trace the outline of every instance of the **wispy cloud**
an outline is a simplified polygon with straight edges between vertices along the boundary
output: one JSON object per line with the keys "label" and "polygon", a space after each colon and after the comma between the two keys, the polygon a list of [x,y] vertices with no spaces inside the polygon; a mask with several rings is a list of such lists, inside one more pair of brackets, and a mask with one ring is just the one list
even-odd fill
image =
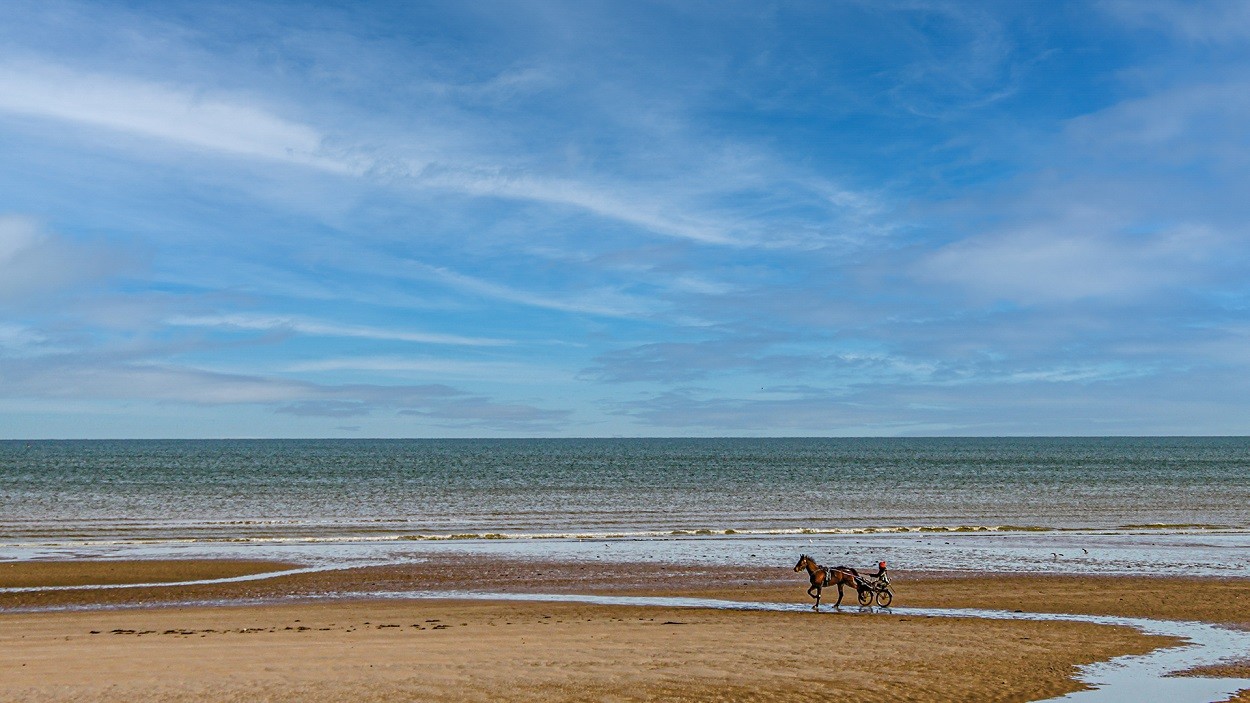
{"label": "wispy cloud", "polygon": [[[740,175],[717,168],[716,163],[690,163],[669,172],[657,183],[591,173],[583,178],[560,177],[514,159],[511,154],[464,147],[484,140],[483,135],[463,134],[452,140],[463,146],[446,150],[426,144],[418,161],[395,156],[388,151],[412,141],[403,137],[394,145],[370,146],[368,135],[336,132],[281,116],[274,108],[254,99],[176,82],[160,83],[122,75],[82,71],[52,62],[0,60],[0,112],[120,132],[206,153],[286,163],[338,175],[403,185],[420,190],[448,190],[471,196],[499,198],[573,209],[661,236],[720,246],[743,247],[811,246],[810,237],[797,237],[794,231],[781,236],[764,223],[727,217],[697,200],[721,191],[732,192],[744,179],[783,166],[737,162],[720,166],[745,169]],[[816,184],[836,209],[858,210],[865,198],[844,188]],[[780,172],[788,191],[810,194],[804,179]],[[700,193],[715,181],[722,181],[719,187]],[[767,179],[756,186],[771,187]]]}
{"label": "wispy cloud", "polygon": [[0,350],[5,350],[11,353],[20,353],[30,348],[36,347],[46,341],[46,337],[42,334],[25,326],[0,322]]}
{"label": "wispy cloud", "polygon": [[1236,0],[1215,0],[1197,3],[1172,0],[1104,0],[1097,5],[1105,12],[1133,27],[1145,27],[1184,38],[1188,41],[1204,43],[1222,43],[1243,41],[1250,36],[1250,6]]}
{"label": "wispy cloud", "polygon": [[80,432],[68,414],[92,405],[102,418],[123,402],[161,410],[162,431],[177,433],[180,417],[264,416],[281,430],[330,431],[336,417],[365,433],[741,433],[1077,432],[1225,427],[1246,414],[1244,332],[1250,277],[1250,182],[1248,12],[1239,3],[1119,2],[1021,7],[920,0],[787,5],[719,4],[369,5],[353,10],[235,2],[153,7],[59,0],[54,8],[0,2],[0,190],[13,217],[0,215],[0,402],[34,407],[61,431]]}
{"label": "wispy cloud", "polygon": [[562,179],[502,174],[497,175],[467,172],[453,173],[439,170],[418,179],[419,184],[452,188],[466,193],[524,200],[582,209],[597,216],[637,226],[651,232],[707,244],[745,246],[753,243],[739,237],[724,223],[717,223],[683,213],[681,208],[670,206],[665,213],[653,194],[638,194],[633,198],[622,198],[620,191],[631,187],[623,184],[611,189],[590,186],[586,183]]}
{"label": "wispy cloud", "polygon": [[564,298],[544,295],[518,289],[454,271],[447,268],[415,262],[408,262],[409,269],[418,276],[450,286],[463,292],[500,301],[566,312],[590,314],[612,317],[638,317],[653,312],[653,303],[609,289],[600,289],[581,292],[574,297]]}
{"label": "wispy cloud", "polygon": [[140,269],[140,257],[120,247],[109,247],[97,242],[75,242],[45,229],[34,218],[12,215],[0,215],[0,303],[20,301],[29,302],[36,296],[42,297],[54,292],[90,285],[121,274]]}
{"label": "wispy cloud", "polygon": [[1177,227],[1160,233],[1129,234],[1095,216],[1092,221],[1078,222],[1057,220],[1048,226],[970,238],[943,248],[920,262],[915,271],[921,279],[955,286],[988,300],[1008,300],[1025,304],[1068,303],[1081,300],[1134,301],[1199,277],[1205,264],[1219,249],[1220,236],[1202,227]]}
{"label": "wispy cloud", "polygon": [[473,346],[501,346],[511,344],[509,340],[411,331],[389,328],[338,324],[310,319],[293,317],[239,314],[196,316],[181,315],[165,319],[166,324],[179,326],[227,328],[231,329],[287,332],[308,335],[335,337],[353,337],[377,340],[389,340],[427,344]]}
{"label": "wispy cloud", "polygon": [[459,359],[387,356],[368,356],[323,359],[292,364],[284,368],[284,372],[297,374],[348,371],[378,372],[429,375],[447,378],[514,382],[522,378],[526,383],[560,381],[572,381],[574,375],[567,370],[530,363],[502,361],[476,361]]}
{"label": "wispy cloud", "polygon": [[325,153],[324,136],[310,126],[281,118],[265,109],[231,97],[217,96],[186,88],[157,84],[113,75],[81,72],[55,65],[31,62],[0,62],[0,112],[50,119],[113,130],[224,154],[288,162],[340,174],[358,174],[361,169]]}
{"label": "wispy cloud", "polygon": [[68,356],[30,360],[13,360],[6,364],[6,374],[0,378],[0,398],[15,398],[147,401],[205,406],[255,405],[267,407],[278,413],[310,417],[360,417],[384,413],[423,417],[446,425],[510,431],[556,430],[569,416],[568,410],[540,408],[519,403],[501,403],[442,384],[406,385],[348,384],[331,385],[246,374],[226,374],[170,365],[126,364]]}

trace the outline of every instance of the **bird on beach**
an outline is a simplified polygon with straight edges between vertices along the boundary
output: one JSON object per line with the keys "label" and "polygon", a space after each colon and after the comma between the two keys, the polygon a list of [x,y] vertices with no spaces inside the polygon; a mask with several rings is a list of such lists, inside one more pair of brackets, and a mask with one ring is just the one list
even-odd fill
{"label": "bird on beach", "polygon": [[1053,560],[1057,561],[1059,557],[1065,556],[1063,554],[1059,553],[1052,553]]}
{"label": "bird on beach", "polygon": [[1087,555],[1089,553],[1087,549],[1083,548],[1082,549],[1083,554]]}

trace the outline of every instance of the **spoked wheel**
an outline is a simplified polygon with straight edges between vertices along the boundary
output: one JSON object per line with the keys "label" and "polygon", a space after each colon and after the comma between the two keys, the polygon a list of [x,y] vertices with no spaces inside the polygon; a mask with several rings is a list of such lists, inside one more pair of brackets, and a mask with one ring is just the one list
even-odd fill
{"label": "spoked wheel", "polygon": [[868,590],[863,590],[858,592],[858,601],[860,606],[869,606],[872,604],[874,595],[872,591]]}
{"label": "spoked wheel", "polygon": [[876,593],[876,602],[881,607],[888,607],[892,601],[892,592],[888,590],[884,590]]}

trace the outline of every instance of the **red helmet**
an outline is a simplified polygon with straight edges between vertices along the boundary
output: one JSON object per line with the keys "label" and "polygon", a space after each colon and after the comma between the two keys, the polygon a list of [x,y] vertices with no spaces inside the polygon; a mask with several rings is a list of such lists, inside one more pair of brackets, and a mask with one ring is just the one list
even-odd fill
{"label": "red helmet", "polygon": [[886,561],[882,561],[878,563],[879,569],[885,569],[886,567]]}

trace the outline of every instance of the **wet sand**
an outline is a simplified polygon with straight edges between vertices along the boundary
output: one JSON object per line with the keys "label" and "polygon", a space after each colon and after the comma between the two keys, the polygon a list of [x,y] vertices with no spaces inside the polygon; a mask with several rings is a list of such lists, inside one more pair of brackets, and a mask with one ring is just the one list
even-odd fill
{"label": "wet sand", "polygon": [[12,562],[0,563],[0,588],[44,586],[70,586],[145,583],[161,583],[226,578],[265,573],[298,567],[298,565],[258,561],[211,560],[152,560],[148,561],[69,561],[47,562]]}
{"label": "wet sand", "polygon": [[[725,599],[809,603],[806,575],[787,568],[707,567],[641,563],[596,563],[592,568],[580,563],[442,555],[418,563],[297,574],[237,583],[82,591],[0,593],[0,611],[26,607],[52,607],[78,604],[139,605],[205,600],[284,599],[312,596],[366,594],[370,592],[423,590],[447,591],[669,595],[691,595]],[[900,571],[891,573],[897,606],[973,608],[1112,615],[1230,623],[1250,628],[1250,579],[1196,578],[1192,579],[1062,575],[935,574]],[[40,575],[81,565],[84,573],[135,571],[129,582],[172,581],[224,577],[249,568],[249,573],[290,568],[294,565],[228,561],[88,562],[29,562],[0,564],[10,580],[37,586]],[[830,606],[837,597],[835,589],[824,593],[822,603]],[[846,603],[854,605],[854,593],[848,590]],[[128,580],[117,576],[114,584]]]}
{"label": "wet sand", "polygon": [[[684,595],[806,603],[806,577],[784,568],[714,570],[639,564],[598,565],[591,571],[578,564],[455,557],[409,565],[303,574],[240,583],[103,590],[0,594],[0,701],[241,700],[307,701],[356,700],[792,700],[812,693],[826,699],[834,692],[858,700],[1036,700],[1081,688],[1072,677],[1077,665],[1172,644],[1125,628],[1058,622],[1049,623],[918,617],[885,613],[861,616],[853,602],[843,615],[489,601],[489,591]],[[1121,578],[961,576],[897,573],[896,605],[991,608],[1132,615],[1250,624],[1250,581],[1194,579],[1181,581]],[[142,564],[80,562],[61,565],[0,564],[9,585],[81,583],[103,578],[149,582],[231,575],[255,563],[217,562]],[[485,600],[376,601],[362,598],[368,591],[482,590]],[[15,607],[124,605],[118,610],[22,613]],[[273,604],[185,606],[178,601],[271,599]],[[300,598],[321,594],[354,594],[361,599],[309,602]]]}

